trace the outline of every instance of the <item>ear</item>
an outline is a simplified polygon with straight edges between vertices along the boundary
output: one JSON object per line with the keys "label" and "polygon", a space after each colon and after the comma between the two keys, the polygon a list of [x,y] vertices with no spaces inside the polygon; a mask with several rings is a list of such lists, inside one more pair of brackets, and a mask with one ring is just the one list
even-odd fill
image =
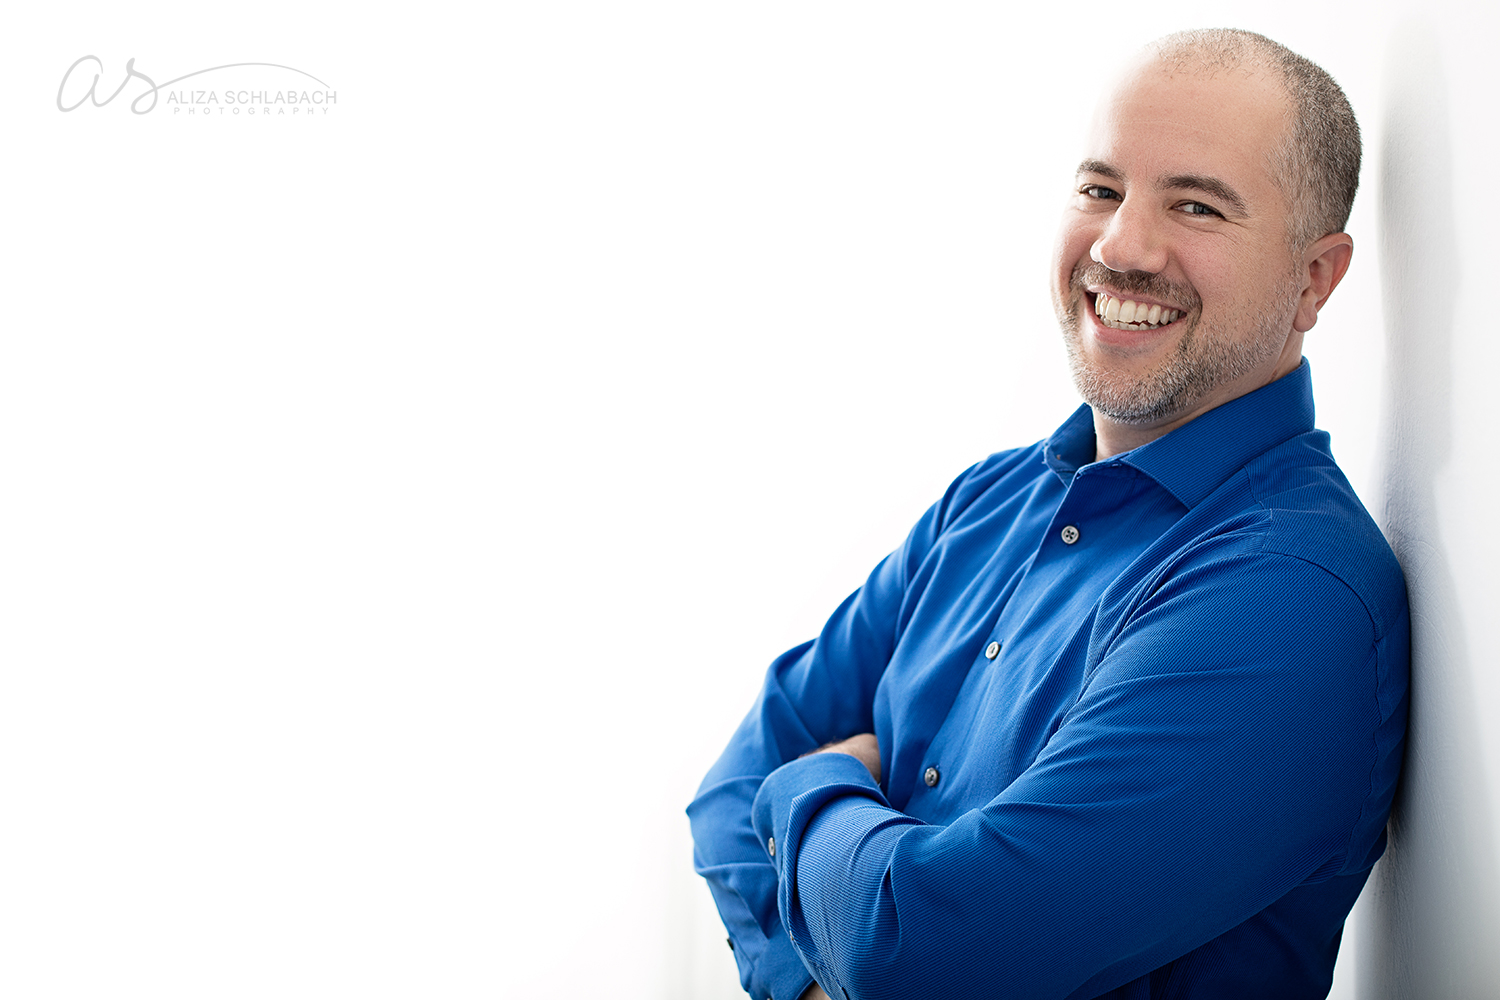
{"label": "ear", "polygon": [[1303,284],[1292,327],[1298,332],[1305,333],[1315,325],[1319,311],[1342,279],[1348,268],[1352,257],[1352,239],[1347,233],[1334,233],[1323,237],[1308,247],[1303,257]]}

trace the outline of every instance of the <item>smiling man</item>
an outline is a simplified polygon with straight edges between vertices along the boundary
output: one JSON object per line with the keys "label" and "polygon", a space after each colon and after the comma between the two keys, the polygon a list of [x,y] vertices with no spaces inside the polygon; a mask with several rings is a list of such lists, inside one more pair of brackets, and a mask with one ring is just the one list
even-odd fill
{"label": "smiling man", "polygon": [[1056,246],[1052,292],[1083,406],[1043,443],[994,455],[965,472],[813,640],[774,661],[759,698],[691,804],[698,870],[708,878],[748,990],[756,999],[981,997],[1054,998],[1301,998],[1327,995],[1344,920],[1385,844],[1384,829],[1400,765],[1407,705],[1408,619],[1403,581],[1393,556],[1314,429],[1310,374],[1301,342],[1349,265],[1353,242],[1343,231],[1358,181],[1359,133],[1343,92],[1319,68],[1259,35],[1226,30],[1173,35],[1150,46],[1105,99],[1093,120]]}

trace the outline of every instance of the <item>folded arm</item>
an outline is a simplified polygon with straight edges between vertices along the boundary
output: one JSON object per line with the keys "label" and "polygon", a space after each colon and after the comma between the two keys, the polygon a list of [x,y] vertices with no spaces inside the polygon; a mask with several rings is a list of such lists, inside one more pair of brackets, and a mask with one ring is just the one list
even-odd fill
{"label": "folded arm", "polygon": [[[853,758],[830,753],[791,761],[764,780],[753,805],[754,829],[763,852],[774,837],[780,912],[796,950],[821,982],[855,1000],[922,995],[1017,995],[1045,1000],[1107,991],[1171,961],[1248,919],[1318,872],[1365,862],[1348,856],[1380,772],[1395,777],[1374,733],[1391,711],[1375,695],[1382,654],[1364,605],[1342,583],[1315,566],[1283,557],[1255,557],[1232,573],[1189,575],[1153,596],[1109,646],[1079,700],[1033,765],[995,799],[946,826],[926,825],[892,809],[868,771]],[[1254,616],[1242,613],[1247,599],[1263,605]],[[1218,636],[1225,622],[1236,622],[1237,634]]]}
{"label": "folded arm", "polygon": [[[693,829],[695,869],[706,878],[731,938],[744,987],[755,1000],[799,1000],[813,980],[786,933],[777,910],[776,867],[750,824],[750,808],[763,780],[777,768],[832,741],[874,732],[874,692],[896,646],[910,576],[937,540],[964,476],[960,476],[940,502],[927,511],[910,533],[903,546],[879,564],[862,587],[838,608],[817,638],[782,655],[770,667],[758,699],[703,782],[688,812]],[[879,749],[872,759],[878,774]]]}

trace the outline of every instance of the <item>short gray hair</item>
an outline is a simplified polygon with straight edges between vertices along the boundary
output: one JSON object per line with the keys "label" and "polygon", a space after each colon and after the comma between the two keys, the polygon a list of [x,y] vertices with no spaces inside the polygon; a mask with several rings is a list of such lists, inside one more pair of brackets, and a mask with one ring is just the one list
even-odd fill
{"label": "short gray hair", "polygon": [[1361,157],[1360,129],[1346,95],[1324,69],[1263,35],[1239,29],[1202,29],[1173,33],[1148,46],[1156,57],[1174,71],[1216,72],[1246,66],[1278,74],[1291,104],[1291,120],[1286,141],[1270,153],[1272,174],[1290,204],[1289,239],[1296,254],[1326,234],[1344,231],[1358,186]]}

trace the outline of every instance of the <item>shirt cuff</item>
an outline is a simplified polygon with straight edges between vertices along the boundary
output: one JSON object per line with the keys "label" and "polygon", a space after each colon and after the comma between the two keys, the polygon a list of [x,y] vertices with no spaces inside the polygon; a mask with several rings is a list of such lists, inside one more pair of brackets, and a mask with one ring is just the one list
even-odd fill
{"label": "shirt cuff", "polygon": [[849,795],[865,797],[891,808],[867,768],[858,758],[843,753],[825,752],[799,758],[782,765],[764,779],[751,806],[752,824],[761,846],[765,849],[780,879],[784,872],[783,863],[794,856],[801,833],[818,809],[833,799]]}
{"label": "shirt cuff", "polygon": [[[852,795],[870,799],[886,807],[891,808],[866,766],[852,755],[828,752],[799,758],[779,767],[764,780],[751,806],[752,826],[761,845],[772,862],[783,891],[777,894],[784,900],[787,880],[795,871],[794,864],[803,832],[819,809],[833,800]],[[787,922],[790,914],[782,911],[782,920],[796,945],[796,928]]]}

